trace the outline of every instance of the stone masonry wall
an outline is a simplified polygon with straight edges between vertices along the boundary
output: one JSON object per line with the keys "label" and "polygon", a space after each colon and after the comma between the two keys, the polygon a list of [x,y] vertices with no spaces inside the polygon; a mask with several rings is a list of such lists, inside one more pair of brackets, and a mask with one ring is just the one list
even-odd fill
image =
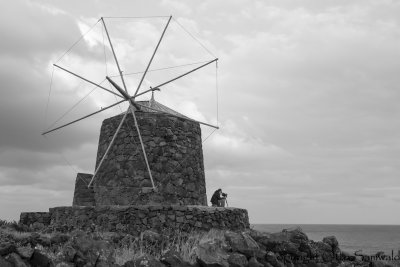
{"label": "stone masonry wall", "polygon": [[22,212],[20,215],[20,223],[21,223],[28,226],[34,223],[35,222],[41,223],[45,225],[49,225],[51,220],[51,216],[49,212]]}
{"label": "stone masonry wall", "polygon": [[[150,112],[143,112],[137,111],[136,115],[154,181],[159,191],[155,192],[149,189],[152,185],[147,171],[138,136],[134,123],[133,116],[129,113],[118,135],[94,182],[95,201],[97,205],[135,205],[158,204],[189,205],[207,205],[201,134],[200,124],[167,114]],[[103,121],[99,142],[96,166],[98,165],[108,146],[121,120],[123,115],[119,115]]]}
{"label": "stone masonry wall", "polygon": [[[247,210],[236,208],[222,208],[199,206],[180,206],[168,205],[164,206],[158,205],[145,205],[141,206],[109,206],[87,207],[80,206],[74,207],[61,207],[51,208],[48,214],[51,219],[50,225],[56,229],[73,229],[92,230],[94,228],[100,231],[117,231],[136,235],[145,230],[150,229],[160,230],[169,229],[180,229],[184,231],[196,230],[207,230],[214,228],[236,230],[241,230],[249,228],[249,220]],[[26,220],[26,216],[21,214],[21,218],[20,222],[26,224],[34,222]]]}
{"label": "stone masonry wall", "polygon": [[75,187],[73,201],[73,206],[94,206],[95,204],[93,187],[88,188],[88,185],[93,176],[92,174],[78,173],[76,179],[75,183]]}

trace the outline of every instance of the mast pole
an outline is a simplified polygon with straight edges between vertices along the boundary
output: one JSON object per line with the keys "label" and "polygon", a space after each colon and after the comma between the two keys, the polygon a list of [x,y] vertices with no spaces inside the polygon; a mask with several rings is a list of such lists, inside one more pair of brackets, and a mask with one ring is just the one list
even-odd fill
{"label": "mast pole", "polygon": [[172,18],[172,16],[170,16],[166,25],[158,42],[156,47],[148,64],[144,73],[143,74],[138,86],[133,96],[134,97],[136,97],[142,83],[146,75],[154,57],[163,38],[169,24]]}
{"label": "mast pole", "polygon": [[111,41],[106,25],[102,16],[101,19],[103,25],[109,42],[114,58],[120,75],[125,91],[128,92],[127,89],[124,78],[123,77],[122,71],[121,71],[119,63],[115,53],[114,48]]}

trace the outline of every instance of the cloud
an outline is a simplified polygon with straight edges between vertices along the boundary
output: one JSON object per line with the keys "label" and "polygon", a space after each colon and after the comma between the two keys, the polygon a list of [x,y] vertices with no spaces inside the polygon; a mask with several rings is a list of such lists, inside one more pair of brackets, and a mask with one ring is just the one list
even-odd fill
{"label": "cloud", "polygon": [[[45,139],[41,138],[52,64],[84,32],[102,16],[132,16],[132,9],[136,15],[177,15],[177,20],[214,54],[220,58],[218,71],[219,109],[216,115],[215,68],[208,68],[164,87],[156,95],[157,100],[183,113],[211,123],[219,122],[221,128],[203,143],[208,194],[221,187],[229,193],[229,203],[233,206],[248,208],[252,222],[359,223],[398,223],[398,217],[385,215],[385,211],[393,210],[399,202],[397,195],[400,147],[398,139],[399,125],[399,81],[400,32],[399,3],[392,1],[251,1],[245,0],[223,1],[196,1],[190,4],[172,1],[142,3],[122,2],[117,5],[108,1],[84,1],[53,2],[45,0],[33,2],[20,0],[0,7],[8,11],[0,19],[0,31],[3,37],[0,47],[0,77],[2,84],[0,103],[0,192],[1,212],[8,218],[16,218],[20,210],[46,210],[49,206],[70,205],[75,169],[92,172],[99,128],[103,119],[121,112],[119,107],[50,135]],[[166,22],[166,18],[130,20],[129,27],[122,27],[121,20],[105,19],[124,73],[139,72],[145,68]],[[110,47],[99,23],[59,64],[97,82],[101,82],[106,74],[117,74]],[[168,67],[213,59],[212,55],[206,51],[173,20],[150,69]],[[93,88],[89,85],[56,69],[46,126],[59,117]],[[116,99],[97,89],[56,125],[62,124],[113,103]],[[155,85],[188,71],[198,65],[149,72],[141,89]],[[140,74],[125,76],[130,92],[135,90]],[[204,127],[203,138],[212,131]],[[72,162],[65,163],[63,155]],[[379,213],[371,215],[371,208]]]}
{"label": "cloud", "polygon": [[161,6],[163,6],[175,12],[179,12],[181,14],[186,16],[190,16],[192,12],[192,8],[190,7],[186,4],[184,2],[172,0],[164,0],[161,2]]}

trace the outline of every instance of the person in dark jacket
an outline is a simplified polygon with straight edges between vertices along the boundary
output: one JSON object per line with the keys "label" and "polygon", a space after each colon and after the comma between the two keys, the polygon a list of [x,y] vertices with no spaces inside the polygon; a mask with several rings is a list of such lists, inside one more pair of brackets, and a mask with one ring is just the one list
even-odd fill
{"label": "person in dark jacket", "polygon": [[225,206],[225,202],[227,195],[228,194],[223,193],[221,189],[217,189],[212,196],[211,201],[213,207],[223,207]]}

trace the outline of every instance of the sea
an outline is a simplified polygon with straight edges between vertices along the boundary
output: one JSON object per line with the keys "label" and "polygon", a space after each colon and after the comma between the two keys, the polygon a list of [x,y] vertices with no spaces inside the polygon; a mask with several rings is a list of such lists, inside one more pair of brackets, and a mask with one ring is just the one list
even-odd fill
{"label": "sea", "polygon": [[299,227],[304,231],[311,240],[320,241],[327,236],[335,236],[338,240],[340,249],[349,253],[354,254],[355,251],[361,251],[362,254],[369,255],[374,255],[378,252],[383,252],[387,255],[400,255],[400,225],[346,225],[324,224],[252,224],[252,228],[256,230],[271,233],[280,232],[284,229],[291,229]]}

